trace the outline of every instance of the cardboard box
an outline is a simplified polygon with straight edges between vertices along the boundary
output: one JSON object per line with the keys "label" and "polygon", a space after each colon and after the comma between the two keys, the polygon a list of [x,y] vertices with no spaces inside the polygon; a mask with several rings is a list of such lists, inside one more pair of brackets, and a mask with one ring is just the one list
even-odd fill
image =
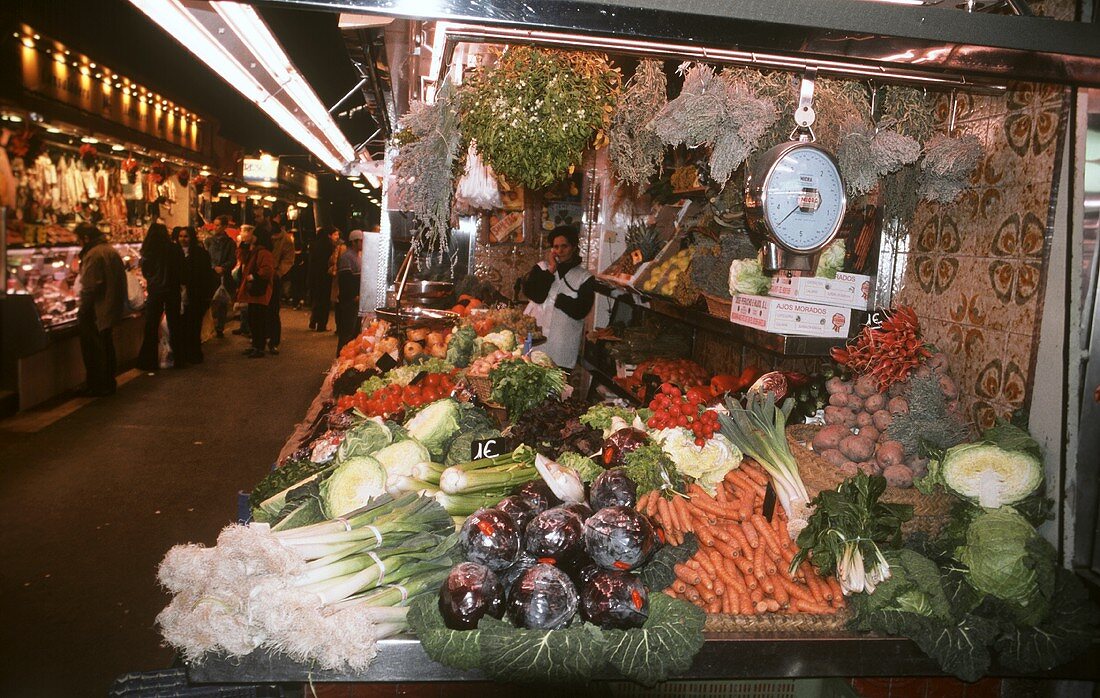
{"label": "cardboard box", "polygon": [[768,294],[772,296],[823,304],[865,310],[871,308],[874,285],[874,279],[868,276],[850,273],[838,272],[835,279],[816,277],[788,277],[780,273],[773,277]]}
{"label": "cardboard box", "polygon": [[733,298],[730,320],[734,323],[780,334],[843,338],[848,338],[852,323],[852,309],[811,303],[783,298],[739,294]]}

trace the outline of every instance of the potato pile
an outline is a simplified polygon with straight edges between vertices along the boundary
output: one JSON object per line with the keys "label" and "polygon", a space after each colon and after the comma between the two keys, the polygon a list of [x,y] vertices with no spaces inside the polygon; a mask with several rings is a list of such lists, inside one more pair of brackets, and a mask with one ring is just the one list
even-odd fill
{"label": "potato pile", "polygon": [[[892,385],[885,394],[879,391],[877,378],[866,374],[849,381],[836,376],[825,383],[829,398],[825,413],[826,426],[815,435],[812,445],[824,460],[838,467],[845,478],[862,471],[869,475],[882,474],[890,486],[905,488],[911,487],[915,478],[926,475],[928,461],[915,453],[907,453],[902,443],[892,438],[889,429],[898,414],[909,414],[910,402],[907,396],[908,381]],[[945,397],[951,401],[950,410],[957,411],[958,387],[947,374],[942,355],[937,355],[916,370],[913,375],[924,377],[936,374]]]}

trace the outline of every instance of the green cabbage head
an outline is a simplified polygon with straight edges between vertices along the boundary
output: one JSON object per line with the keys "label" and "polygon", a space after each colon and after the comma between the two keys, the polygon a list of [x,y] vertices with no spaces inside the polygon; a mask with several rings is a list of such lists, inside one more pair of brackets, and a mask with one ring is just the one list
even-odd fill
{"label": "green cabbage head", "polygon": [[824,278],[835,279],[837,272],[843,268],[846,251],[845,241],[842,239],[832,242],[822,253],[814,276]]}
{"label": "green cabbage head", "polygon": [[966,532],[966,544],[956,549],[956,556],[967,568],[967,580],[978,591],[998,598],[1018,608],[1021,620],[1036,622],[1046,613],[1049,601],[1046,580],[1053,580],[1056,553],[1023,516],[1009,506],[985,511],[973,519]]}
{"label": "green cabbage head", "polygon": [[1027,498],[1039,488],[1043,480],[1043,470],[1041,461],[1030,453],[1005,449],[989,443],[972,443],[958,445],[948,450],[941,461],[931,461],[928,478],[931,483],[939,483],[954,494],[988,509],[1014,504]]}
{"label": "green cabbage head", "polygon": [[430,404],[418,412],[404,424],[409,435],[426,447],[435,461],[441,462],[445,455],[451,442],[460,430],[461,409],[458,402],[451,398],[446,398]]}
{"label": "green cabbage head", "polygon": [[733,297],[738,294],[763,295],[767,293],[770,287],[771,279],[764,274],[760,261],[754,258],[748,259],[736,259],[731,263],[728,280],[730,293]]}

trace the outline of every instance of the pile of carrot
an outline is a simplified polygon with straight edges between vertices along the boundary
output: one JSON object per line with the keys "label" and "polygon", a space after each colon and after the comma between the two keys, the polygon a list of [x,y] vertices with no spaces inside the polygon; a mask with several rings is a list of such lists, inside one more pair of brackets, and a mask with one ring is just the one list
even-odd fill
{"label": "pile of carrot", "polygon": [[751,459],[746,458],[738,469],[730,471],[712,497],[696,484],[689,486],[689,498],[674,496],[669,499],[654,491],[641,496],[637,509],[655,518],[663,528],[670,543],[681,544],[686,533],[695,533],[699,543],[698,551],[686,562],[675,566],[676,581],[664,592],[668,595],[686,600],[713,614],[807,613],[832,614],[844,606],[843,594],[836,578],[822,578],[808,562],[802,562],[793,578],[787,571],[798,549],[787,533],[785,512],[777,502],[771,522],[763,516],[763,504],[768,475]]}

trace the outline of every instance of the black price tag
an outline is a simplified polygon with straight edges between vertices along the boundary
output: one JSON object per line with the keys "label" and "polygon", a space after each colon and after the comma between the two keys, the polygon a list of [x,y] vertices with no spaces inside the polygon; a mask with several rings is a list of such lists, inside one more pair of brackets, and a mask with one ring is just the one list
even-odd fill
{"label": "black price tag", "polygon": [[646,373],[642,375],[643,395],[644,395],[643,404],[648,405],[658,393],[663,380],[658,375]]}
{"label": "black price tag", "polygon": [[376,362],[376,366],[381,372],[385,372],[397,367],[400,364],[387,353],[384,353]]}
{"label": "black price tag", "polygon": [[477,460],[485,458],[491,458],[499,456],[509,452],[507,448],[507,440],[503,437],[496,437],[492,438],[477,440],[471,442],[471,460]]}
{"label": "black price tag", "polygon": [[410,382],[410,385],[414,385],[418,384],[424,380],[429,373],[426,371],[419,371]]}
{"label": "black price tag", "polygon": [[763,505],[763,515],[770,523],[773,519],[777,498],[776,493],[771,482],[769,481],[766,487]]}
{"label": "black price tag", "polygon": [[886,320],[888,320],[893,314],[892,310],[885,308],[877,308],[868,314],[867,320],[865,325],[874,330],[880,329]]}

